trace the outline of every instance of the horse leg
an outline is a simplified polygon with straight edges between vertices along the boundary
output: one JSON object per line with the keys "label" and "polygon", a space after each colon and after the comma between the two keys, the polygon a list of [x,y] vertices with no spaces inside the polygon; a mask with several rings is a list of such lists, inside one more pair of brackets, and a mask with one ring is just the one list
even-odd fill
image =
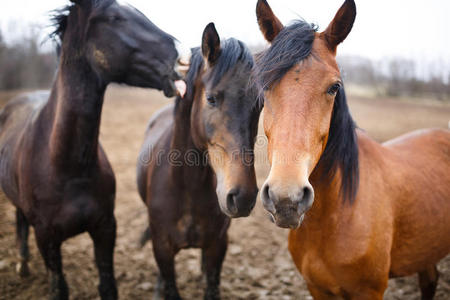
{"label": "horse leg", "polygon": [[[180,300],[181,298],[177,289],[176,283],[175,266],[174,258],[175,258],[176,251],[174,251],[167,241],[163,241],[155,235],[153,239],[153,250],[156,262],[159,268],[160,274],[158,280],[158,284],[153,299],[159,299],[163,298],[166,300]],[[161,297],[161,291],[164,291],[164,297]]]}
{"label": "horse leg", "polygon": [[35,234],[39,250],[43,258],[48,271],[49,271],[50,291],[49,298],[52,300],[67,300],[69,295],[67,284],[64,277],[62,270],[61,245],[62,242],[51,238],[52,233],[48,230],[44,230],[40,228],[35,228]]}
{"label": "horse leg", "polygon": [[29,224],[25,216],[21,210],[18,207],[16,210],[16,228],[17,240],[20,250],[19,249],[20,255],[20,261],[17,266],[17,271],[21,277],[25,277],[29,275],[28,261],[29,259],[28,237],[29,235]]}
{"label": "horse leg", "polygon": [[437,271],[436,265],[432,265],[427,267],[427,269],[423,271],[418,273],[419,277],[419,282],[421,293],[421,299],[424,300],[432,300],[435,294],[439,276],[438,269]]}
{"label": "horse leg", "polygon": [[94,244],[94,248],[95,260],[99,274],[100,282],[98,288],[100,296],[102,300],[114,300],[118,298],[117,288],[114,273],[114,250],[116,235],[116,222],[114,216],[111,216],[110,220],[104,223],[99,227],[95,228],[89,232]]}
{"label": "horse leg", "polygon": [[145,230],[141,235],[139,242],[139,244],[141,248],[145,246],[146,243],[151,240],[152,236],[150,227],[148,226]]}
{"label": "horse leg", "polygon": [[216,242],[211,243],[207,248],[202,248],[202,270],[206,277],[206,284],[207,284],[204,298],[208,300],[216,299],[220,299],[220,278],[222,266],[225,256],[227,248],[228,242],[226,233],[223,238],[222,238]]}

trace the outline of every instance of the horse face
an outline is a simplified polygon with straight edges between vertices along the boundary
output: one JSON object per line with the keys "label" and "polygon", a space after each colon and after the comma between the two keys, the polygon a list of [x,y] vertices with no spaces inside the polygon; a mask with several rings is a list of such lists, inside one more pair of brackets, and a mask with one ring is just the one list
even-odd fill
{"label": "horse face", "polygon": [[235,40],[226,40],[227,46],[221,47],[219,37],[212,23],[205,28],[203,37],[202,52],[205,63],[205,68],[202,77],[202,83],[203,87],[193,108],[194,112],[193,126],[196,130],[199,142],[202,148],[206,148],[208,152],[209,162],[216,175],[216,190],[220,206],[223,212],[231,217],[240,217],[249,215],[256,201],[257,187],[254,166],[253,150],[257,129],[259,110],[255,109],[255,94],[247,90],[247,86],[252,66],[252,57],[246,52],[242,52],[249,55],[247,60],[239,61],[218,79],[214,76],[218,73],[217,69],[222,67],[230,61],[228,51],[244,51],[241,43]]}
{"label": "horse face", "polygon": [[[281,227],[297,228],[301,223],[305,214],[313,204],[314,191],[309,181],[309,177],[317,164],[326,146],[335,97],[341,85],[340,74],[335,59],[336,47],[347,35],[351,28],[356,13],[353,1],[346,1],[337,14],[335,18],[323,33],[310,32],[312,43],[309,55],[297,63],[293,62],[292,67],[272,86],[264,94],[265,101],[264,116],[263,120],[265,133],[268,139],[268,153],[271,169],[268,178],[264,184],[261,197],[265,208],[271,213],[276,224]],[[281,48],[278,43],[286,43],[285,39],[289,37],[285,30],[293,30],[294,27],[283,28],[280,22],[273,14],[266,1],[262,0],[258,2],[257,10],[258,20],[262,31],[268,41],[273,42],[271,47],[285,51],[292,51]]]}
{"label": "horse face", "polygon": [[176,90],[174,82],[181,78],[178,72],[179,63],[189,61],[189,57],[186,57],[186,52],[177,51],[177,43],[174,38],[161,30],[136,9],[132,7],[120,5],[114,1],[106,1],[110,4],[101,5],[96,8],[91,8],[86,34],[87,54],[92,66],[102,78],[109,82],[118,82],[136,86],[153,88],[164,91],[167,97],[174,96]]}

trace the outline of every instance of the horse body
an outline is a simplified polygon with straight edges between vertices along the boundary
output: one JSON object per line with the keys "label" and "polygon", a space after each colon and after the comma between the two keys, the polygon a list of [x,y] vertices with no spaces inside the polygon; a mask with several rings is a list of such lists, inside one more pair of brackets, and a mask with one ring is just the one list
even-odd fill
{"label": "horse body", "polygon": [[[68,289],[62,270],[61,245],[68,238],[87,231],[93,240],[95,257],[100,279],[99,291],[102,299],[117,299],[117,290],[114,276],[113,255],[116,232],[116,223],[114,215],[115,179],[112,169],[98,140],[103,99],[107,85],[111,82],[126,83],[132,85],[157,88],[164,91],[168,97],[175,93],[174,81],[180,77],[174,69],[177,57],[174,39],[159,29],[135,9],[117,4],[114,0],[92,1],[72,0],[73,4],[67,7],[54,17],[57,28],[54,33],[61,39],[60,64],[51,93],[42,92],[18,97],[7,104],[0,114],[0,182],[4,191],[16,207],[17,231],[21,257],[20,275],[28,275],[28,232],[30,223],[34,228],[39,250],[49,271],[51,299],[68,299]],[[155,39],[159,43],[151,45]]]}
{"label": "horse body", "polygon": [[277,226],[292,228],[289,237],[289,250],[297,267],[307,282],[309,290],[315,299],[382,299],[390,277],[410,275],[417,272],[423,299],[433,299],[438,277],[436,263],[450,252],[450,221],[447,216],[450,212],[450,131],[431,129],[413,132],[379,145],[357,128],[350,114],[340,73],[335,59],[337,47],[349,34],[356,16],[356,7],[353,0],[346,0],[324,32],[317,33],[315,27],[301,20],[285,28],[275,16],[265,0],[258,0],[257,15],[260,28],[267,40],[272,43],[271,47],[260,55],[255,68],[255,81],[265,104],[264,127],[268,140],[268,153],[271,169],[262,191],[263,206],[270,212]]}
{"label": "horse body", "polygon": [[[405,276],[425,271],[450,252],[450,243],[447,238],[450,233],[450,222],[446,216],[446,212],[450,211],[450,202],[448,198],[450,187],[446,185],[436,186],[436,178],[446,176],[450,170],[449,158],[450,142],[450,132],[443,130],[431,130],[411,133],[381,145],[372,140],[364,133],[359,130],[358,135],[360,171],[360,187],[354,203],[342,203],[339,191],[340,176],[339,172],[331,182],[322,181],[321,164],[317,165],[311,176],[311,182],[315,189],[315,202],[299,228],[291,231],[289,235],[289,249],[296,265],[307,281],[310,289],[326,291],[331,295],[347,296],[357,287],[363,287],[384,292],[389,277]],[[433,193],[428,189],[419,188],[425,186],[434,186]],[[418,184],[412,189],[408,182]]]}
{"label": "horse body", "polygon": [[204,30],[201,49],[195,49],[191,61],[191,65],[187,75],[187,93],[184,98],[178,97],[175,106],[168,106],[157,113],[149,123],[137,168],[137,182],[139,192],[148,209],[154,255],[160,270],[160,274],[156,297],[162,292],[165,299],[180,299],[176,285],[174,257],[182,248],[202,248],[202,271],[206,278],[205,299],[216,299],[220,297],[219,286],[221,269],[227,247],[227,231],[230,224],[230,217],[248,216],[256,200],[257,188],[253,162],[253,146],[256,133],[259,111],[254,106],[255,97],[246,91],[253,61],[248,49],[239,41],[232,39],[221,42],[213,24],[209,24]]}
{"label": "horse body", "polygon": [[[115,181],[112,169],[98,141],[101,108],[105,86],[101,87],[79,84],[76,94],[65,86],[70,85],[77,70],[78,61],[71,68],[62,66],[57,76],[58,80],[51,93],[43,93],[21,97],[11,100],[2,112],[2,130],[0,134],[1,151],[0,162],[2,166],[1,179],[2,187],[24,220],[19,226],[26,227],[30,224],[34,227],[38,246],[48,268],[56,274],[51,273],[52,288],[51,293],[57,298],[64,299],[67,295],[67,287],[62,274],[60,247],[63,241],[87,230],[95,240],[97,252],[105,252],[103,257],[96,257],[105,265],[101,265],[102,297],[115,297],[117,292],[112,271],[112,253],[115,237],[115,221],[113,213],[115,190]],[[22,268],[26,268],[28,253],[22,259]],[[21,242],[26,244],[26,237],[18,237]],[[81,113],[80,108],[87,110]]]}
{"label": "horse body", "polygon": [[[144,198],[149,211],[150,226],[154,243],[165,242],[169,243],[176,253],[179,249],[190,248],[207,248],[225,236],[231,219],[221,212],[217,199],[214,174],[210,166],[205,166],[203,161],[193,161],[193,165],[181,166],[181,163],[185,164],[184,159],[193,149],[197,150],[189,138],[189,128],[186,129],[185,123],[177,123],[174,119],[173,105],[169,105],[159,112],[156,118],[152,120],[150,127],[146,133],[146,140],[143,146],[144,151],[152,151],[147,155],[152,158],[148,165],[141,164],[137,171],[143,175],[138,175],[138,184],[144,192]],[[222,234],[217,233],[219,227]],[[180,139],[184,141],[181,147]]]}
{"label": "horse body", "polygon": [[428,265],[433,265],[450,252],[450,240],[446,237],[450,236],[450,222],[448,215],[450,208],[450,185],[441,179],[448,178],[450,171],[450,132],[446,130],[424,130],[411,133],[383,144],[395,156],[396,160],[391,160],[389,172],[399,172],[389,191],[393,196],[391,200],[394,212],[394,227],[391,269],[391,274],[397,276],[409,275],[415,272],[421,271]]}

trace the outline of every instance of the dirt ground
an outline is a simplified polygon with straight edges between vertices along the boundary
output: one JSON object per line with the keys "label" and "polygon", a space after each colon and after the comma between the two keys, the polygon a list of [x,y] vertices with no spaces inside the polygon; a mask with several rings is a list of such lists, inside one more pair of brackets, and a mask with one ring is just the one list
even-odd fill
{"label": "dirt ground", "polygon": [[[170,102],[157,92],[112,86],[108,90],[102,118],[101,140],[115,172],[117,181],[116,216],[118,223],[118,235],[115,253],[115,269],[121,299],[148,299],[152,297],[158,271],[152,254],[151,243],[140,249],[137,242],[147,223],[146,210],[136,191],[135,178],[135,163],[148,119],[157,109]],[[230,242],[222,274],[221,294],[223,299],[311,299],[302,278],[294,266],[287,250],[287,231],[276,227],[270,222],[259,201],[251,217],[234,220],[229,231]],[[450,104],[423,104],[386,99],[354,98],[350,97],[350,106],[357,123],[376,139],[381,141],[416,128],[431,127],[447,127],[450,119]],[[18,254],[15,242],[15,215],[13,207],[2,194],[0,200],[0,299],[42,299],[47,297],[48,289],[46,271],[34,241],[34,234],[30,235],[31,260],[30,264],[32,275],[24,280],[20,279],[15,270]],[[64,270],[70,289],[71,299],[98,299],[97,286],[98,279],[93,260],[92,243],[86,233],[65,242],[63,246]],[[202,299],[203,287],[199,265],[200,255],[197,249],[182,251],[177,257],[178,286],[184,299]],[[384,299],[419,299],[417,277],[412,277],[392,280]],[[441,275],[436,299],[450,299],[450,255],[439,264]],[[257,145],[257,168],[258,180],[261,185],[268,171],[264,153],[264,142]]]}

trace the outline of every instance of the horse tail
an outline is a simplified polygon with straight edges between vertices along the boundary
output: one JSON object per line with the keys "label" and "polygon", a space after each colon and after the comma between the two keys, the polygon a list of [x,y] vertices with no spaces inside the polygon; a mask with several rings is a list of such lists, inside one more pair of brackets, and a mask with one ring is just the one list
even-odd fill
{"label": "horse tail", "polygon": [[144,247],[147,242],[151,240],[152,236],[150,227],[147,227],[144,232],[142,232],[139,242],[139,246],[142,248]]}

